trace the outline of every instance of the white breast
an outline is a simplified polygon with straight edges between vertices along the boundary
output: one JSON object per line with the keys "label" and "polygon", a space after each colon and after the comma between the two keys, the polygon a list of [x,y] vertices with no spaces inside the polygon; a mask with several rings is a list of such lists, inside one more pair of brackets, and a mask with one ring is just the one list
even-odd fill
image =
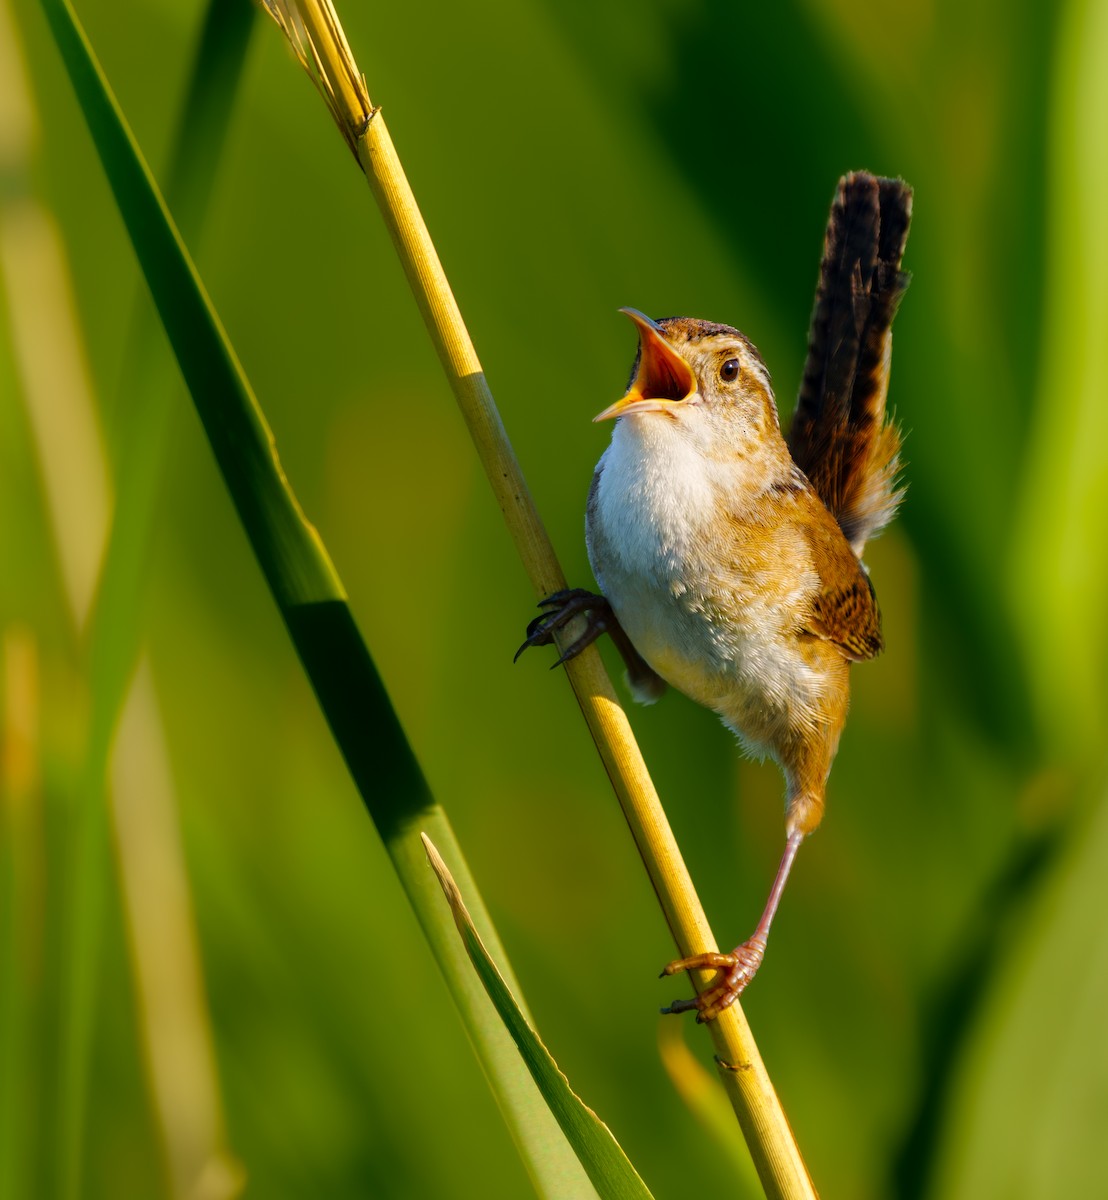
{"label": "white breast", "polygon": [[[779,707],[776,701],[805,694],[816,683],[805,663],[791,653],[795,639],[783,639],[782,616],[790,607],[720,544],[720,507],[734,503],[734,478],[720,478],[721,467],[705,459],[666,419],[644,414],[640,419],[621,419],[600,464],[601,472],[588,524],[589,559],[601,589],[638,651],[665,680],[697,701],[717,711],[758,750],[761,739],[752,728],[751,710]],[[794,580],[798,589],[812,586],[805,572]]]}
{"label": "white breast", "polygon": [[[646,575],[665,587],[676,572],[686,572],[703,539],[702,528],[716,509],[717,495],[703,469],[703,461],[680,436],[665,437],[665,418],[623,420],[618,423],[610,445],[601,460],[602,471],[598,496],[598,515],[618,565],[617,570],[628,576]],[[604,564],[603,570],[617,564]]]}
{"label": "white breast", "polygon": [[710,526],[719,504],[719,491],[705,472],[704,461],[680,435],[668,428],[667,419],[621,419],[601,463],[601,474],[588,532],[590,562],[602,590],[637,649],[663,678],[701,702],[713,706],[715,689],[709,677],[726,671],[735,654],[728,631],[713,624],[710,600],[715,565],[709,561]]}

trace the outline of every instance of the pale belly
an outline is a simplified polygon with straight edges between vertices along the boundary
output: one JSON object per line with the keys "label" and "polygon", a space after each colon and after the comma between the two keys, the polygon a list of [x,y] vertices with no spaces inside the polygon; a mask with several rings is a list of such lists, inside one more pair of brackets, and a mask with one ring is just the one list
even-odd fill
{"label": "pale belly", "polygon": [[799,637],[794,614],[803,609],[803,592],[814,584],[803,546],[784,529],[778,544],[759,546],[745,553],[713,554],[711,539],[690,520],[687,506],[678,522],[667,521],[668,512],[622,503],[618,492],[604,493],[603,480],[589,519],[589,556],[600,587],[637,650],[664,680],[697,702],[716,711],[754,754],[772,752],[784,729],[820,709],[828,679],[817,661],[821,648]]}
{"label": "pale belly", "polygon": [[811,658],[815,647],[798,639],[782,609],[733,580],[734,589],[719,596],[720,580],[711,593],[698,585],[708,580],[666,584],[616,568],[602,571],[601,587],[628,636],[647,662],[665,681],[699,703],[716,711],[755,753],[767,751],[785,725],[794,723],[799,711],[818,708],[826,680]]}

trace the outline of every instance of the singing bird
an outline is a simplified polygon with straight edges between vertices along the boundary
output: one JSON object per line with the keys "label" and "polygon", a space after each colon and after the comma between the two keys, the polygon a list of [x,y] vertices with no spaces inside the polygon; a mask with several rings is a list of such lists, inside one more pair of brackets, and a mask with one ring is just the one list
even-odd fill
{"label": "singing bird", "polygon": [[912,192],[904,182],[856,172],[840,180],[828,223],[800,396],[787,439],[782,433],[768,370],[754,343],[734,327],[682,316],[653,320],[633,309],[623,309],[638,329],[639,347],[627,393],[593,419],[616,421],[610,444],[598,463],[588,498],[586,531],[589,560],[602,595],[575,588],[545,599],[522,647],[552,643],[554,633],[585,613],[586,629],[557,660],[568,660],[606,631],[626,660],[628,684],[636,699],[651,704],[670,684],[718,714],[750,754],[774,758],[785,777],[786,847],[764,911],[752,936],[729,954],[702,954],[668,964],[663,974],[715,968],[714,981],[695,999],[677,1001],[663,1012],[697,1011],[697,1020],[711,1020],[739,996],[762,962],[770,926],[799,845],[821,823],[829,771],[846,721],[851,663],[875,657],[883,648],[880,612],[862,556],[864,545],[892,520],[902,495],[899,480],[900,433],[886,415],[893,317],[909,280],[900,265],[910,221]]}

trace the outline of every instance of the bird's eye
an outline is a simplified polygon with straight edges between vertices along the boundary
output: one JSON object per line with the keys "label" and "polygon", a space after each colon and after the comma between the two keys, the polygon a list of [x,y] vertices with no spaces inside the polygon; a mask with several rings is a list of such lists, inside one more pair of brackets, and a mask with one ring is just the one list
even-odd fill
{"label": "bird's eye", "polygon": [[721,367],[719,373],[722,380],[726,382],[731,382],[737,379],[740,373],[740,364],[738,359],[732,358],[724,362]]}

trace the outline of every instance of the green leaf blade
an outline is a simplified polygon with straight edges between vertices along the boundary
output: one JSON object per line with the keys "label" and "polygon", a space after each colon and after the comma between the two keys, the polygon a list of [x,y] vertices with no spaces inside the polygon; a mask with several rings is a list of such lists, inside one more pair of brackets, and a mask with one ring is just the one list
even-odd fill
{"label": "green leaf blade", "polygon": [[452,875],[431,840],[425,834],[422,840],[433,870],[438,878],[467,953],[494,1006],[515,1043],[535,1082],[601,1197],[605,1200],[649,1200],[651,1194],[607,1126],[572,1089],[567,1078],[524,1015],[476,929]]}
{"label": "green leaf blade", "polygon": [[[434,828],[441,844],[456,847],[451,826],[434,801],[348,606],[343,585],[315,528],[307,521],[281,467],[268,424],[168,210],[68,0],[41,0],[147,283],[233,503],[328,722],[369,813],[381,833],[401,883],[420,922],[539,1196],[568,1200],[593,1194],[587,1179],[521,1063],[497,1015],[476,986],[464,956],[443,951],[455,942],[452,921],[428,882],[418,832],[423,822]],[[495,940],[490,921],[477,902],[475,906],[482,929]]]}

